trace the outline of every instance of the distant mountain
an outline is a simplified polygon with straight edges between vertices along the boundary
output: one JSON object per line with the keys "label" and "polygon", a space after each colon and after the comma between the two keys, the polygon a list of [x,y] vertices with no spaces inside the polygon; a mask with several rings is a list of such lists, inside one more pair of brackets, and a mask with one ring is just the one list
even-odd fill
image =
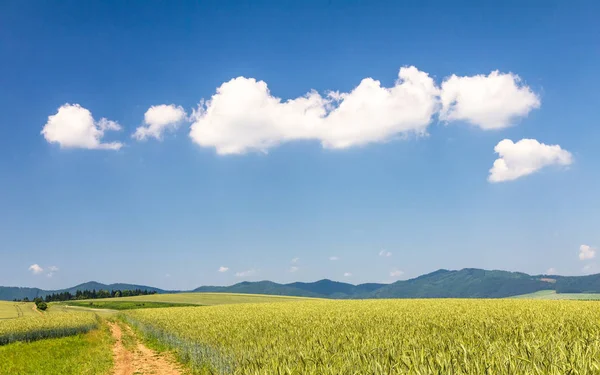
{"label": "distant mountain", "polygon": [[31,299],[38,297],[44,297],[49,294],[67,292],[74,294],[79,290],[133,290],[138,289],[142,290],[155,291],[158,293],[165,293],[168,291],[153,287],[141,285],[117,283],[115,284],[104,284],[93,281],[90,281],[70,288],[55,290],[44,290],[39,288],[5,287],[0,286],[0,300],[7,300],[22,299],[26,298]]}
{"label": "distant mountain", "polygon": [[[390,284],[369,283],[356,285],[325,279],[313,282],[297,282],[286,284],[281,284],[269,281],[249,282],[242,282],[229,286],[201,286],[191,292],[220,292],[294,296],[344,299],[375,298],[499,298],[531,293],[542,290],[554,290],[558,293],[600,293],[600,274],[585,276],[530,275],[518,272],[467,268],[460,270],[447,270],[443,269],[408,280],[403,280]],[[161,289],[142,285],[124,284],[112,284],[108,285],[95,282],[89,282],[70,288],[52,291],[35,288],[0,287],[0,300],[7,300],[27,298],[32,299],[38,296],[43,297],[47,294],[69,291],[74,294],[78,290],[104,289],[109,290],[139,289],[166,293],[170,292]]]}
{"label": "distant mountain", "polygon": [[523,273],[492,270],[472,269],[464,269],[459,271],[439,270],[410,280],[400,281],[387,285],[372,292],[370,297],[375,298],[498,298],[530,293],[541,290],[555,289],[554,279],[537,276],[533,276]]}
{"label": "distant mountain", "polygon": [[269,281],[249,282],[243,282],[226,287],[220,286],[204,286],[194,289],[193,292],[217,292],[280,295],[307,297],[334,298],[362,298],[367,297],[369,293],[387,284],[377,284],[373,283],[356,285],[324,279],[312,283],[296,282],[288,284],[280,284]]}

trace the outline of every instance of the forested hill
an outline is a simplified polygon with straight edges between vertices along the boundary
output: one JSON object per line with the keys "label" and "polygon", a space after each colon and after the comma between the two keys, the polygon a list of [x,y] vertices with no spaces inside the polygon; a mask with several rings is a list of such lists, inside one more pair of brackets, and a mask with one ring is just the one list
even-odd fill
{"label": "forested hill", "polygon": [[600,293],[600,274],[587,276],[577,276],[529,275],[525,273],[467,268],[456,271],[443,269],[408,280],[403,280],[390,284],[369,283],[356,285],[324,279],[310,283],[297,282],[288,284],[280,284],[268,281],[250,282],[242,282],[231,286],[223,287],[202,286],[194,290],[200,292],[220,292],[265,294],[331,298],[499,298],[531,293],[542,290],[555,290],[559,293]]}
{"label": "forested hill", "polygon": [[[408,280],[403,280],[390,284],[369,283],[356,285],[324,279],[314,282],[300,282],[281,284],[269,281],[243,282],[229,286],[203,286],[195,289],[194,292],[221,292],[332,298],[499,298],[531,293],[542,290],[554,290],[558,293],[600,293],[600,274],[581,276],[531,275],[525,273],[467,268],[456,271],[443,269]],[[50,294],[68,291],[73,294],[78,290],[133,290],[138,289],[165,293],[169,291],[147,286],[127,284],[113,284],[107,285],[95,282],[88,282],[74,287],[55,291],[51,291],[34,288],[0,287],[0,300],[8,300],[41,297]]]}
{"label": "forested hill", "polygon": [[43,298],[47,295],[58,294],[66,292],[75,295],[77,291],[92,290],[104,290],[108,291],[115,290],[146,290],[150,292],[165,293],[166,291],[158,288],[141,285],[119,283],[113,284],[104,284],[93,281],[91,281],[68,288],[57,290],[44,290],[39,288],[17,287],[8,287],[0,286],[0,300],[13,300],[15,299],[22,300],[26,298],[32,300],[38,297]]}

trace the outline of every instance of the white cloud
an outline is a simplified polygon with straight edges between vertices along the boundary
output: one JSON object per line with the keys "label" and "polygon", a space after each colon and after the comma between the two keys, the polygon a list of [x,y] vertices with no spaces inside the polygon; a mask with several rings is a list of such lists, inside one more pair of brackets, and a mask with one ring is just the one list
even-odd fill
{"label": "white cloud", "polygon": [[150,137],[160,140],[165,131],[176,130],[181,122],[186,118],[186,111],[180,106],[162,104],[150,107],[146,112],[144,116],[145,125],[138,127],[132,137],[138,140],[145,140]]}
{"label": "white cloud", "polygon": [[404,272],[400,270],[395,269],[390,272],[390,277],[396,277],[396,278],[401,276],[405,273]]}
{"label": "white cloud", "polygon": [[298,263],[300,258],[296,257],[297,258],[294,258],[290,261],[295,264]]}
{"label": "white cloud", "polygon": [[44,272],[44,269],[40,266],[37,264],[32,264],[28,269],[34,274],[40,274]]}
{"label": "white cloud", "polygon": [[300,268],[296,266],[292,266],[291,268],[290,266],[289,272],[292,272],[293,273],[298,271],[299,269]]}
{"label": "white cloud", "polygon": [[496,70],[487,75],[479,75],[467,77],[460,77],[453,75],[445,80],[441,86],[441,100],[442,108],[439,115],[440,120],[447,121],[466,121],[485,130],[505,128],[513,124],[519,118],[525,117],[533,110],[540,107],[540,99],[530,88],[522,83],[520,77],[511,73],[501,73]]}
{"label": "white cloud", "polygon": [[344,277],[351,277],[352,275],[353,274],[349,272],[345,272],[347,273],[344,273]]}
{"label": "white cloud", "polygon": [[339,257],[335,256],[330,256],[329,259],[331,261],[335,261],[339,260]]}
{"label": "white cloud", "polygon": [[237,277],[245,277],[254,275],[257,272],[253,269],[248,270],[239,272],[238,272],[234,275]]}
{"label": "white cloud", "polygon": [[546,275],[555,275],[557,272],[555,268],[552,267],[550,268],[546,271]]}
{"label": "white cloud", "polygon": [[67,103],[60,107],[55,115],[49,116],[47,122],[42,129],[41,133],[49,143],[57,143],[63,148],[77,148],[119,150],[123,145],[119,142],[103,143],[101,141],[106,131],[114,131],[121,130],[121,127],[115,122],[103,118],[98,121],[95,121],[90,111],[76,103],[72,105]]}
{"label": "white cloud", "polygon": [[228,271],[230,269],[227,267],[221,266],[220,268],[219,266],[218,272],[219,272],[223,273]]}
{"label": "white cloud", "polygon": [[339,149],[402,138],[424,135],[437,112],[441,121],[467,121],[485,130],[503,128],[511,125],[519,118],[527,116],[530,111],[540,106],[540,99],[529,87],[523,84],[517,75],[495,71],[489,74],[466,77],[452,76],[443,81],[440,88],[427,73],[411,66],[400,68],[397,80],[392,87],[382,87],[380,82],[372,78],[365,78],[350,92],[331,91],[323,95],[313,90],[302,96],[287,100],[272,95],[266,82],[252,78],[238,77],[221,84],[209,100],[202,100],[191,116],[192,123],[189,135],[194,142],[203,147],[214,147],[219,154],[240,154],[252,151],[265,151],[280,144],[297,140],[319,141],[324,148]]}
{"label": "white cloud", "polygon": [[591,246],[584,244],[580,246],[579,253],[579,259],[582,260],[587,260],[595,258],[596,253],[596,249],[591,247]]}
{"label": "white cloud", "polygon": [[570,165],[573,161],[572,155],[568,151],[564,150],[558,145],[548,145],[541,143],[534,139],[523,139],[514,144],[512,140],[504,139],[495,146],[495,151],[500,157],[496,159],[491,170],[487,181],[494,182],[510,181],[531,174],[547,166],[555,165],[564,166]]}
{"label": "white cloud", "polygon": [[48,270],[51,272],[56,272],[60,269],[56,266],[51,266],[47,268],[49,269]]}
{"label": "white cloud", "polygon": [[438,90],[432,78],[414,67],[402,67],[399,72],[397,82],[390,88],[382,87],[379,81],[366,77],[349,93],[330,92],[324,96],[313,90],[303,96],[285,101],[271,94],[266,83],[252,78],[238,77],[222,84],[210,100],[202,101],[192,116],[193,120],[190,136],[194,142],[203,147],[214,147],[219,154],[239,154],[251,151],[265,151],[282,143],[297,140],[317,140],[326,148],[338,149],[384,141],[413,134],[425,135],[432,118],[438,107]]}
{"label": "white cloud", "polygon": [[387,251],[384,249],[379,252],[379,256],[384,257],[388,257],[392,256],[392,253],[388,251]]}

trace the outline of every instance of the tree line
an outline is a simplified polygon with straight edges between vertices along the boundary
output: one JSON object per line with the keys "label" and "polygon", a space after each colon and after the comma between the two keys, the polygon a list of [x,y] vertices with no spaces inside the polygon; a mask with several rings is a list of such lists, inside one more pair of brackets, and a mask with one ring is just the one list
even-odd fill
{"label": "tree line", "polygon": [[[43,301],[47,303],[52,302],[89,299],[108,298],[128,297],[130,296],[149,295],[156,294],[156,291],[151,291],[139,289],[131,290],[94,290],[78,290],[73,294],[69,292],[64,292],[48,294],[44,297]],[[29,302],[29,300],[26,296],[24,299],[14,299],[15,302]],[[42,300],[39,297],[35,300]]]}

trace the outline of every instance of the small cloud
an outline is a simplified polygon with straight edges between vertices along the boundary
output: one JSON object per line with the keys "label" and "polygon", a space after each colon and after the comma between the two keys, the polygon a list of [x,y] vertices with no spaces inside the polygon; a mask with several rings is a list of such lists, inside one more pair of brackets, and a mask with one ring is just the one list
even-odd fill
{"label": "small cloud", "polygon": [[238,272],[234,275],[237,277],[245,277],[254,275],[257,272],[253,269],[248,270],[239,272]]}
{"label": "small cloud", "polygon": [[297,258],[294,258],[290,261],[294,264],[298,263],[298,262],[300,258],[296,257]]}
{"label": "small cloud", "polygon": [[168,272],[166,275],[165,273],[165,278],[170,278],[171,276]]}
{"label": "small cloud", "polygon": [[344,273],[344,277],[351,277],[352,275],[353,274],[349,272],[345,272],[347,273]]}
{"label": "small cloud", "polygon": [[230,269],[227,267],[221,266],[220,268],[219,266],[218,272],[219,272],[223,273],[228,271]]}
{"label": "small cloud", "polygon": [[77,104],[72,105],[67,103],[62,106],[58,109],[56,114],[49,116],[47,122],[44,126],[41,133],[48,143],[58,143],[61,148],[76,148],[91,149],[118,150],[124,145],[119,142],[102,143],[105,131],[118,131],[122,129],[118,123],[102,118],[98,121],[95,120],[89,110]]}
{"label": "small cloud", "polygon": [[556,269],[552,267],[550,268],[546,271],[547,276],[548,275],[555,275],[556,273]]}
{"label": "small cloud", "polygon": [[182,121],[186,119],[186,112],[181,106],[177,106],[173,104],[168,105],[163,104],[150,107],[146,112],[144,116],[144,122],[146,125],[138,127],[132,137],[140,141],[145,140],[150,137],[161,141],[163,134],[167,131],[173,131],[177,129]]}
{"label": "small cloud", "polygon": [[331,261],[335,261],[339,260],[339,257],[335,256],[330,256],[329,259]]}
{"label": "small cloud", "polygon": [[56,273],[59,269],[58,267],[54,266],[49,266],[47,269],[49,272],[45,275],[49,278],[53,277],[54,273]]}
{"label": "small cloud", "polygon": [[390,277],[394,277],[396,278],[401,276],[405,273],[404,272],[400,270],[395,269],[390,272]]}
{"label": "small cloud", "polygon": [[379,256],[384,257],[388,257],[392,256],[392,253],[388,251],[387,251],[384,249],[379,252]]}
{"label": "small cloud", "polygon": [[292,266],[291,268],[290,266],[289,272],[292,272],[293,273],[298,271],[299,269],[300,268],[296,266]]}
{"label": "small cloud", "polygon": [[522,139],[516,143],[509,139],[504,139],[495,146],[494,150],[500,157],[494,161],[492,168],[489,171],[488,181],[493,183],[516,180],[521,177],[529,175],[549,166],[567,166],[573,163],[573,158],[571,153],[561,148],[561,145],[548,145],[541,143],[534,139]]}
{"label": "small cloud", "polygon": [[40,266],[37,264],[32,264],[28,269],[34,274],[40,274],[44,272],[44,269]]}
{"label": "small cloud", "polygon": [[580,260],[587,260],[595,258],[596,250],[596,249],[591,247],[591,246],[584,244],[580,246],[579,257]]}

